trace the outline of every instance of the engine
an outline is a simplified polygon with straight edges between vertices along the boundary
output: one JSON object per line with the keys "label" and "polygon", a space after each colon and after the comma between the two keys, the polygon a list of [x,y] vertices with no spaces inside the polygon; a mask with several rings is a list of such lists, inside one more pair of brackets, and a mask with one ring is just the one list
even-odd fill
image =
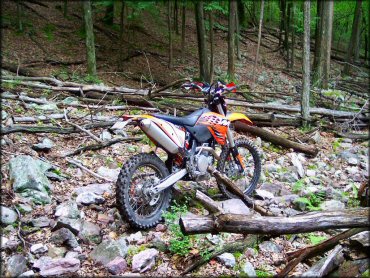
{"label": "engine", "polygon": [[191,178],[195,180],[195,181],[199,181],[206,180],[210,178],[210,175],[207,170],[208,166],[213,164],[214,159],[212,155],[205,151],[190,157],[187,161],[186,166],[188,172]]}

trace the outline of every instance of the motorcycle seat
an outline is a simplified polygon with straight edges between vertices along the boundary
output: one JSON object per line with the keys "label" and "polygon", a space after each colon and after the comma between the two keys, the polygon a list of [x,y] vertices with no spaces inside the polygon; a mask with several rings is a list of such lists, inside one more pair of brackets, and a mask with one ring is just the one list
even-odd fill
{"label": "motorcycle seat", "polygon": [[169,122],[176,125],[185,126],[194,126],[201,115],[206,112],[208,112],[210,111],[206,108],[202,108],[204,109],[200,109],[186,116],[182,117],[177,117],[168,115],[160,114],[152,114],[152,116]]}

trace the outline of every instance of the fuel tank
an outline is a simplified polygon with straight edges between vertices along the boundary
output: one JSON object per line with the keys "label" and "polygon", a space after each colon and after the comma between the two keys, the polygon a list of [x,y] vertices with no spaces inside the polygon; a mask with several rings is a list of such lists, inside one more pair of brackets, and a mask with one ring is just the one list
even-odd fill
{"label": "fuel tank", "polygon": [[156,118],[150,119],[144,119],[140,121],[140,127],[143,131],[155,144],[160,146],[167,151],[173,154],[177,154],[180,150],[184,148],[185,142],[185,131],[178,128],[175,125],[163,120]]}

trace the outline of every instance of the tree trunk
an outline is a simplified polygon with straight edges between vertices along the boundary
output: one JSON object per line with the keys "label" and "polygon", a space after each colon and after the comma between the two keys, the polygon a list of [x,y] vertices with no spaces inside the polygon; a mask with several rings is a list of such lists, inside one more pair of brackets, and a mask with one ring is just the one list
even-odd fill
{"label": "tree trunk", "polygon": [[290,68],[294,69],[295,55],[295,3],[293,0],[291,10],[291,28],[290,26],[291,34],[291,39],[292,37],[291,46],[291,57]]}
{"label": "tree trunk", "polygon": [[244,4],[242,0],[237,0],[238,19],[239,25],[238,23],[240,30],[243,26],[244,28],[246,23],[245,20],[245,8]]}
{"label": "tree trunk", "polygon": [[230,80],[235,80],[235,38],[236,12],[237,4],[236,0],[229,0],[229,10],[228,31],[228,76]]}
{"label": "tree trunk", "polygon": [[182,3],[182,18],[181,35],[181,58],[182,62],[184,62],[185,54],[185,41],[186,23],[186,4],[185,0]]}
{"label": "tree trunk", "polygon": [[260,17],[259,24],[258,41],[256,53],[255,59],[252,76],[253,76],[253,83],[255,83],[255,71],[257,66],[259,54],[259,52],[261,41],[262,27],[264,11],[264,0],[261,1]]}
{"label": "tree trunk", "polygon": [[303,86],[301,104],[301,110],[303,122],[303,126],[307,126],[310,116],[309,106],[310,90],[310,0],[304,0],[304,28],[303,51],[303,62],[302,66],[303,76]]}
{"label": "tree trunk", "polygon": [[316,68],[314,70],[314,83],[316,87],[327,89],[328,85],[330,70],[330,64],[331,46],[332,34],[333,12],[334,2],[331,0],[323,1],[322,8],[321,28],[318,32],[320,37],[320,44],[317,50],[320,53],[317,53],[318,57]]}
{"label": "tree trunk", "polygon": [[172,35],[172,30],[171,25],[172,27],[171,20],[171,2],[172,1],[168,0],[168,17],[167,15],[168,23],[168,29],[169,47],[169,63],[168,65],[170,69],[172,68],[173,64],[173,58]]}
{"label": "tree trunk", "polygon": [[179,31],[178,18],[179,11],[178,6],[178,0],[175,0],[174,5],[174,28],[177,35],[179,35]]}
{"label": "tree trunk", "polygon": [[209,13],[209,25],[210,31],[209,29],[210,35],[210,75],[209,79],[211,84],[213,82],[214,68],[214,29],[213,31],[214,26],[213,11],[211,10],[207,13]]}
{"label": "tree trunk", "polygon": [[96,64],[95,47],[94,40],[93,23],[91,5],[91,1],[89,0],[85,0],[87,1],[83,1],[84,13],[85,25],[86,39],[87,61],[87,70],[88,74],[92,76],[96,76]]}
{"label": "tree trunk", "polygon": [[23,30],[22,15],[22,8],[20,4],[20,0],[17,0],[17,19],[18,27],[18,31],[22,32]]}
{"label": "tree trunk", "polygon": [[64,0],[63,11],[63,15],[65,19],[67,17],[68,7],[68,1],[66,0]]}
{"label": "tree trunk", "polygon": [[291,9],[292,3],[288,3],[287,6],[287,13],[286,17],[287,22],[286,37],[286,47],[287,45],[286,52],[287,56],[286,61],[287,65],[286,66],[288,69],[291,68],[291,49],[291,45],[289,42],[289,35],[291,32]]}
{"label": "tree trunk", "polygon": [[114,5],[112,1],[106,8],[105,14],[103,20],[105,24],[112,26],[114,22]]}
{"label": "tree trunk", "polygon": [[320,34],[321,34],[322,24],[322,20],[323,14],[322,16],[323,7],[323,3],[324,1],[317,0],[317,9],[316,18],[315,37],[315,49],[314,56],[313,69],[316,69],[317,67],[320,56],[320,51],[319,51],[321,43],[322,37]]}
{"label": "tree trunk", "polygon": [[281,0],[282,10],[283,19],[284,33],[284,50],[286,54],[288,50],[288,22],[287,13],[286,0]]}
{"label": "tree trunk", "polygon": [[234,214],[226,213],[228,214],[213,215],[213,217],[205,216],[195,216],[181,217],[179,221],[180,228],[185,235],[204,233],[218,233],[223,232],[249,234],[264,234],[275,235],[305,233],[316,231],[321,231],[331,229],[354,228],[365,228],[369,226],[370,222],[368,216],[370,212],[370,208],[360,208],[356,209],[352,209],[333,211],[329,211],[311,212],[290,217],[278,216],[265,216]]}
{"label": "tree trunk", "polygon": [[196,21],[197,35],[198,49],[199,59],[200,79],[205,80],[203,81],[209,82],[209,67],[207,53],[205,34],[204,16],[203,5],[203,1],[197,1],[195,4],[195,11]]}
{"label": "tree trunk", "polygon": [[283,36],[284,24],[284,15],[282,7],[282,2],[285,0],[279,0],[279,14],[280,18],[279,31],[279,41],[278,46],[280,47],[282,43]]}
{"label": "tree trunk", "polygon": [[124,18],[126,8],[125,7],[125,1],[123,0],[121,0],[120,19],[120,27],[119,40],[120,42],[119,47],[120,51],[119,55],[120,59],[119,64],[120,71],[123,71],[123,54],[124,56],[123,49],[124,43],[123,38],[125,23],[125,16]]}
{"label": "tree trunk", "polygon": [[361,12],[362,0],[357,0],[356,5],[354,17],[352,27],[351,37],[349,43],[346,58],[346,62],[343,69],[343,73],[347,76],[350,72],[350,64],[353,64],[354,60],[355,52],[355,50],[359,48],[359,40],[361,17]]}
{"label": "tree trunk", "polygon": [[236,15],[236,32],[235,37],[236,41],[236,45],[237,59],[240,60],[242,59],[241,55],[240,46],[240,27],[239,16],[239,12],[240,12],[238,7],[239,5],[237,6]]}

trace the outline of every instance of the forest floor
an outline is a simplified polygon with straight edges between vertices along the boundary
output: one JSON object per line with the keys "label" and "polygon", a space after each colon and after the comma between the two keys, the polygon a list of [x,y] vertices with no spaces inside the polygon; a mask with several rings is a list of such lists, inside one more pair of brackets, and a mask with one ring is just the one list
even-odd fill
{"label": "forest floor", "polygon": [[[34,134],[16,133],[2,136],[2,155],[1,172],[2,196],[1,205],[10,208],[16,206],[20,213],[22,226],[16,222],[1,227],[1,261],[5,262],[0,274],[32,270],[37,271],[33,264],[43,256],[73,258],[78,258],[80,264],[74,274],[90,276],[109,276],[107,267],[98,264],[92,253],[99,245],[78,235],[78,247],[67,246],[56,239],[53,227],[60,219],[59,209],[66,205],[68,211],[73,211],[78,192],[90,184],[103,184],[99,193],[100,201],[95,204],[87,205],[78,204],[78,221],[95,224],[89,232],[98,237],[97,242],[109,240],[116,242],[121,238],[126,239],[125,249],[127,266],[124,276],[133,276],[132,261],[133,257],[150,248],[158,249],[159,253],[154,266],[140,276],[179,276],[190,262],[198,260],[207,249],[243,238],[240,234],[224,233],[218,235],[190,236],[189,251],[182,255],[170,251],[171,242],[175,239],[173,224],[168,216],[165,222],[152,229],[139,231],[131,229],[115,207],[115,182],[107,182],[88,173],[69,163],[62,155],[79,147],[93,142],[87,134]],[[255,195],[256,202],[277,214],[289,216],[307,211],[320,209],[325,210],[358,207],[357,190],[369,179],[368,142],[362,143],[349,139],[337,138],[331,133],[318,129],[308,135],[306,130],[290,127],[271,128],[277,134],[290,139],[308,137],[307,142],[316,146],[320,151],[314,159],[298,153],[298,168],[293,150],[287,150],[249,135],[261,151],[263,172],[259,185],[260,194]],[[154,17],[149,11],[144,21],[135,20],[131,27],[134,31],[124,36],[123,57],[135,56],[120,63],[121,57],[117,31],[98,22],[105,32],[96,32],[98,75],[103,84],[125,86],[135,88],[160,87],[183,77],[196,76],[198,67],[195,23],[193,13],[188,12],[186,31],[186,53],[184,62],[180,62],[180,37],[175,35],[174,68],[168,69],[167,47],[165,14],[160,11],[160,17]],[[82,31],[81,8],[78,2],[69,3],[68,17],[64,18],[60,9],[64,2],[43,2],[47,7],[27,2],[27,6],[35,10],[38,14],[24,7],[24,32],[18,33],[14,31],[16,8],[13,2],[4,2],[2,50],[4,60],[36,72],[41,76],[52,75],[62,80],[84,81],[86,68],[84,63],[78,63],[85,55],[85,44]],[[246,262],[250,262],[258,277],[276,275],[285,265],[285,254],[323,240],[338,232],[332,231],[272,237],[260,236],[256,244],[232,255],[236,261],[229,266],[220,259],[213,259],[190,274],[196,276],[226,276],[241,275],[246,272]],[[268,93],[290,93],[294,98],[267,99],[282,104],[296,104],[301,80],[284,71],[285,61],[279,52],[262,47],[260,52],[261,60],[256,69],[256,84],[252,75],[256,43],[246,40],[241,45],[242,60],[238,61],[236,69],[239,84],[248,84],[252,91],[262,91]],[[51,204],[29,206],[26,200],[14,192],[10,176],[9,161],[21,155],[27,155],[50,162],[58,169],[53,172],[60,178],[51,181]],[[122,165],[133,154],[155,150],[144,140],[139,142],[121,143],[96,151],[89,151],[73,157],[89,169],[109,179],[115,180]],[[365,248],[346,252],[347,264],[338,268],[337,275],[355,277],[369,268]],[[11,124],[11,117],[42,115],[46,112],[27,105],[20,105],[13,101],[2,99],[2,120],[6,127]],[[217,29],[215,37],[215,70],[217,77],[224,78],[227,67],[227,33]],[[225,199],[219,193],[215,180],[196,184],[205,192],[220,202]],[[320,260],[320,256],[298,265],[290,274],[299,276]],[[32,147],[46,138],[50,139],[54,144],[50,151],[36,151]],[[1,90],[15,93],[34,91],[28,87],[3,85]],[[40,93],[48,99],[64,99],[71,95],[65,92],[51,93],[46,90]],[[181,213],[208,214],[202,207],[187,205]],[[11,262],[15,254],[24,254],[26,263],[22,268]],[[100,116],[120,116],[123,111],[99,111]],[[46,60],[76,62],[76,65],[53,65]],[[139,129],[131,127],[127,130],[132,137],[142,135]],[[85,109],[74,108],[70,115],[82,115],[89,112]],[[176,195],[177,203],[172,203],[179,210],[186,202]],[[337,76],[340,71],[340,64],[333,63],[332,75]],[[93,131],[98,137],[108,130],[100,128]],[[300,58],[297,58],[293,73],[300,70]],[[31,249],[37,242],[48,248]],[[27,244],[25,248],[19,237],[19,230]],[[138,50],[145,51],[145,55],[133,56]],[[256,33],[250,33],[250,37],[256,40]],[[343,245],[348,246],[354,242],[345,241]],[[195,186],[193,182],[182,186]],[[357,76],[363,77],[364,73],[360,71]],[[56,108],[53,113],[63,113]],[[114,139],[120,135],[110,134]],[[127,113],[140,113],[135,110]]]}

